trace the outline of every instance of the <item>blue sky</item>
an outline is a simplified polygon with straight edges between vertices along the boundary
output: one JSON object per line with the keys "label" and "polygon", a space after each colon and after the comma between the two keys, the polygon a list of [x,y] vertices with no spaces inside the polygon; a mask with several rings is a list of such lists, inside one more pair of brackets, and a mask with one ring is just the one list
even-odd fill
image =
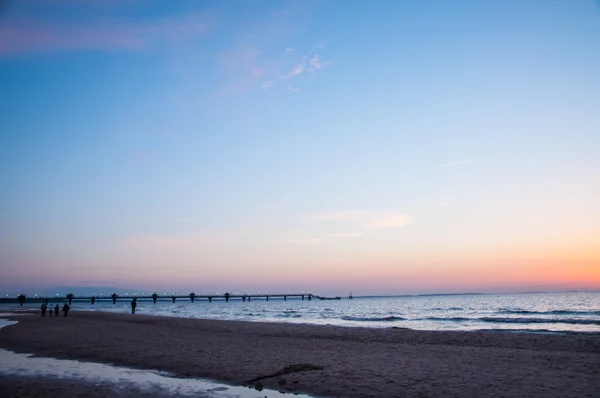
{"label": "blue sky", "polygon": [[138,286],[142,289],[314,289],[328,292],[393,293],[498,289],[510,290],[532,285],[600,288],[600,207],[600,8],[595,1],[416,1],[242,2],[60,1],[52,3],[33,1],[9,2],[0,9],[0,264],[3,274],[0,290],[36,289],[59,284]]}

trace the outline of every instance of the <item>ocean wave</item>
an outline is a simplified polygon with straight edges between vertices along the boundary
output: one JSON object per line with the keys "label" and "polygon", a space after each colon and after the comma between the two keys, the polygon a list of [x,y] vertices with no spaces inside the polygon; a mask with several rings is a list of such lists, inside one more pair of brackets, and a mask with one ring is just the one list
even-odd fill
{"label": "ocean wave", "polygon": [[600,335],[600,332],[575,331],[557,331],[545,329],[480,329],[476,332],[491,332],[496,333],[496,332],[519,333],[535,333],[548,334],[571,335]]}
{"label": "ocean wave", "polygon": [[343,320],[351,321],[370,322],[385,321],[383,322],[395,321],[399,321],[406,320],[405,318],[396,316],[378,317],[358,317],[348,316],[344,316],[340,318]]}
{"label": "ocean wave", "polygon": [[430,309],[433,311],[461,311],[465,309],[461,307],[452,307],[446,308],[437,307]]}
{"label": "ocean wave", "polygon": [[276,316],[274,317],[281,318],[300,318],[303,316],[300,314],[296,314],[288,312],[284,312],[284,313],[274,315]]}
{"label": "ocean wave", "polygon": [[448,318],[434,317],[429,317],[424,319],[424,320],[448,322],[474,322],[497,323],[531,324],[539,324],[537,323],[548,324],[561,323],[579,325],[600,325],[600,320],[594,319],[584,319],[562,318],[530,318],[488,317],[475,318],[453,317]]}
{"label": "ocean wave", "polygon": [[426,317],[428,318],[424,318],[424,320],[437,321],[443,321],[458,322],[471,321],[475,321],[478,319],[476,318],[454,317],[448,317],[450,318],[442,317]]}
{"label": "ocean wave", "polygon": [[484,322],[499,323],[519,323],[523,324],[538,323],[563,323],[568,324],[591,325],[600,325],[600,320],[594,319],[584,319],[562,318],[508,318],[484,317],[479,319]]}
{"label": "ocean wave", "polygon": [[595,310],[593,311],[587,311],[565,310],[539,311],[518,310],[505,309],[498,311],[498,313],[505,314],[520,314],[543,315],[587,315],[600,315],[600,311]]}

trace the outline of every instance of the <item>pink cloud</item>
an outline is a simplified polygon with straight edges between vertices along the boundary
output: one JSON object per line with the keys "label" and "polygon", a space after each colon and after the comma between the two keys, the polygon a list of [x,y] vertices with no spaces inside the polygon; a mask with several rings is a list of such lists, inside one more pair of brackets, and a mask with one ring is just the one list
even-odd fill
{"label": "pink cloud", "polygon": [[331,62],[328,61],[324,61],[316,54],[314,54],[311,58],[309,62],[312,67],[312,70],[320,69],[326,66]]}
{"label": "pink cloud", "polygon": [[161,41],[180,41],[194,39],[205,33],[210,26],[203,15],[194,14],[180,18],[169,18],[156,21],[132,22],[117,20],[97,20],[82,24],[73,24],[67,25],[62,22],[41,20],[31,20],[9,21],[0,26],[0,55],[7,55],[59,51],[94,50],[130,49],[140,49]]}
{"label": "pink cloud", "polygon": [[303,64],[299,64],[291,71],[289,75],[291,76],[295,76],[301,74],[304,70],[304,66]]}
{"label": "pink cloud", "polygon": [[305,59],[303,56],[303,58],[300,63],[299,63],[292,68],[287,74],[283,75],[280,76],[280,79],[285,79],[300,75],[301,74],[306,70],[305,65]]}

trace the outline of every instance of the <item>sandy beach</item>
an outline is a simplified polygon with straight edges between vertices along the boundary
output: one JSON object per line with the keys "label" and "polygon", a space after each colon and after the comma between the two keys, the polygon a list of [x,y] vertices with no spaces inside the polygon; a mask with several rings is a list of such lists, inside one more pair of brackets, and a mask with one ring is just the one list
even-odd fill
{"label": "sandy beach", "polygon": [[[278,390],[311,394],[324,397],[424,397],[443,396],[466,397],[521,397],[525,396],[554,397],[600,397],[600,335],[561,335],[485,332],[432,332],[393,328],[379,329],[308,325],[190,319],[90,312],[71,312],[68,318],[44,318],[37,316],[14,316],[19,323],[0,330],[0,347],[19,353],[31,353],[41,356],[99,362],[144,369],[157,369],[171,372],[179,376],[208,378],[235,385],[258,385]],[[48,396],[56,386],[51,382],[0,377],[0,390],[19,396]],[[86,391],[85,387],[57,381],[64,392],[72,388],[79,394]],[[88,396],[103,396],[107,391],[89,392]]]}

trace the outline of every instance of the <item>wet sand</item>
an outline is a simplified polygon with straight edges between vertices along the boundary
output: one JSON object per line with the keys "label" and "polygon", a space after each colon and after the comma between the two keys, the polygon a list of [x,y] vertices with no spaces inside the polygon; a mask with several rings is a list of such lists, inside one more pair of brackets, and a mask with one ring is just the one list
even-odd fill
{"label": "wet sand", "polygon": [[[68,318],[43,318],[38,316],[14,317],[19,323],[0,330],[0,348],[43,356],[101,362],[137,368],[166,370],[183,377],[203,377],[236,385],[259,384],[272,389],[306,393],[326,397],[425,397],[442,396],[465,397],[522,397],[526,396],[553,397],[600,397],[600,335],[554,335],[513,333],[416,331],[396,328],[376,329],[307,325],[189,319],[89,312],[71,312]],[[13,391],[18,387],[20,396],[46,396],[52,389],[51,381],[27,382],[21,379],[0,377],[0,391]],[[75,388],[78,394],[87,390],[85,386],[61,383],[62,388]]]}
{"label": "wet sand", "polygon": [[105,386],[98,386],[91,383],[80,382],[82,381],[57,379],[34,377],[17,377],[0,375],[0,397],[5,398],[38,397],[50,398],[81,397],[106,397],[125,398],[132,395],[121,391],[109,385]]}

